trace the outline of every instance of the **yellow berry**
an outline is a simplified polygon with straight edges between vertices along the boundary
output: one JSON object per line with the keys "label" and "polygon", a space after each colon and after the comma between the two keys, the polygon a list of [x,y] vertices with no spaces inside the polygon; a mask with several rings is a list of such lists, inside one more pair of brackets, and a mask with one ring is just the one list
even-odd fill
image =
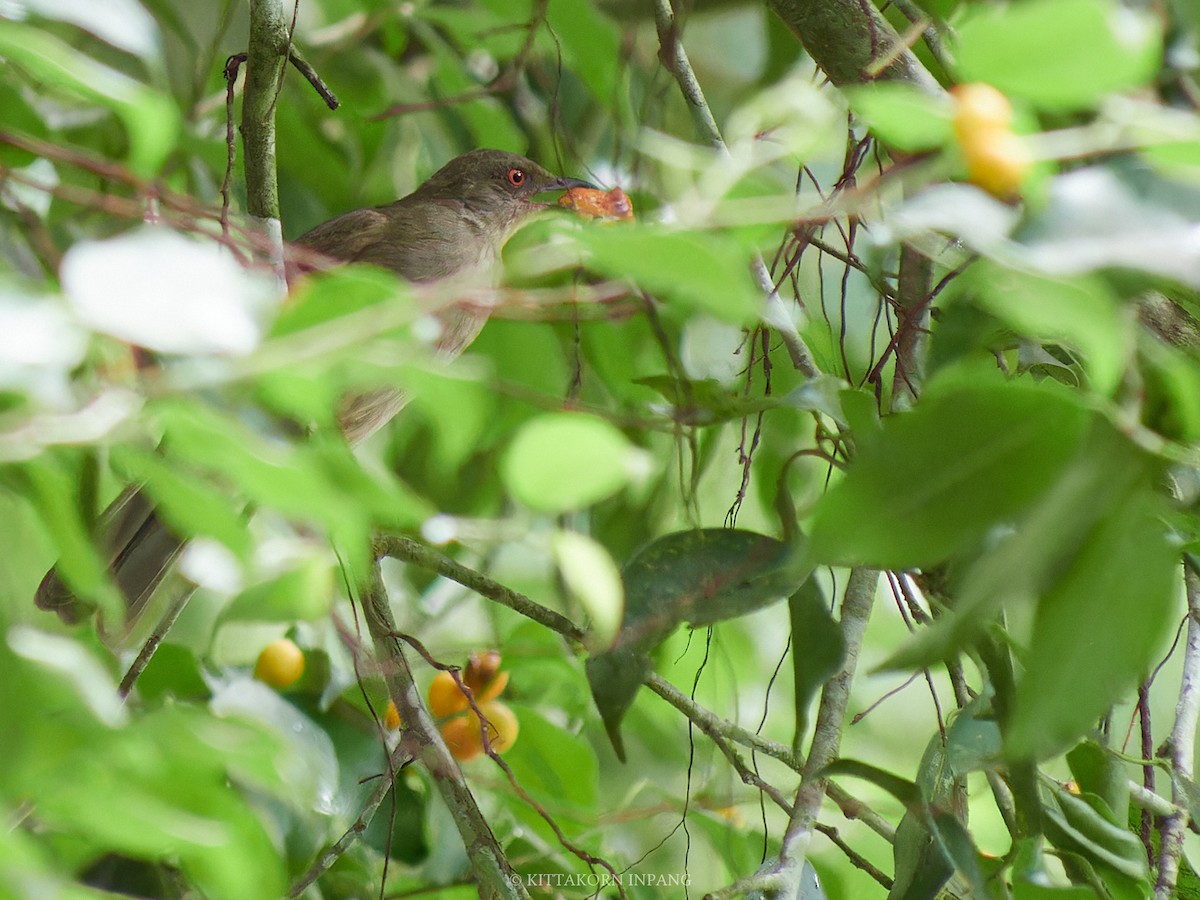
{"label": "yellow berry", "polygon": [[951,92],[955,100],[954,125],[959,141],[965,144],[982,131],[1008,131],[1012,121],[1012,107],[1006,96],[991,85],[977,82],[957,85]]}
{"label": "yellow berry", "polygon": [[491,749],[498,753],[504,753],[514,745],[519,732],[519,723],[516,716],[508,706],[498,701],[481,704],[481,710],[486,718],[489,725],[488,736]]}
{"label": "yellow berry", "polygon": [[400,726],[402,721],[399,713],[394,701],[389,700],[385,711],[384,720],[384,725],[387,730],[392,731],[397,730]]}
{"label": "yellow berry", "polygon": [[290,639],[280,638],[264,647],[257,660],[254,671],[254,678],[277,688],[285,688],[291,686],[302,676],[305,666],[305,657],[300,648]]}
{"label": "yellow berry", "polygon": [[1009,132],[997,132],[986,139],[963,145],[963,151],[967,166],[969,180],[992,195],[1004,199],[1009,199],[1019,195],[1022,182],[1031,165],[1031,159],[1025,146],[1019,137]]}

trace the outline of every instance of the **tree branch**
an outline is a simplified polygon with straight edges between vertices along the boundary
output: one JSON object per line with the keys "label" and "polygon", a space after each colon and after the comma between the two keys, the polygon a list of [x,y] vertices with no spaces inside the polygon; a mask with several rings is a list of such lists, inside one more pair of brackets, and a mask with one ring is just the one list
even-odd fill
{"label": "tree branch", "polygon": [[[941,93],[940,86],[869,0],[767,0],[767,4],[796,36],[819,68],[839,87],[878,79],[907,82],[931,93]],[[882,69],[875,71],[881,63]]]}
{"label": "tree branch", "polygon": [[510,865],[468,787],[461,771],[442,738],[436,725],[422,702],[397,631],[377,563],[373,568],[371,580],[363,597],[363,606],[368,629],[374,640],[378,659],[391,698],[395,704],[402,724],[401,741],[413,758],[427,770],[458,828],[473,872],[480,897],[489,900],[524,900],[528,897],[522,882]]}

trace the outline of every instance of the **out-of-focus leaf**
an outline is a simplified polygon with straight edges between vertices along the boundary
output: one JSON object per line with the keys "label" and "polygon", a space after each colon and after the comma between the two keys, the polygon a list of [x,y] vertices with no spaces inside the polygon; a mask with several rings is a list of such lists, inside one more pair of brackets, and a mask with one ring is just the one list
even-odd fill
{"label": "out-of-focus leaf", "polygon": [[1096,894],[1087,887],[1052,887],[1015,879],[1012,885],[1013,900],[1094,900]]}
{"label": "out-of-focus leaf", "polygon": [[656,226],[638,224],[619,227],[581,228],[576,237],[589,252],[587,264],[591,269],[614,278],[630,278],[640,286],[685,309],[705,312],[725,321],[740,325],[748,324],[756,318],[761,292],[751,276],[750,254],[732,240],[714,234],[669,230]]}
{"label": "out-of-focus leaf", "polygon": [[147,227],[108,240],[78,242],[64,256],[61,273],[63,288],[76,313],[88,326],[133,344],[166,353],[203,354],[246,354],[256,346],[262,333],[262,321],[273,305],[276,290],[269,278],[246,271],[215,243],[192,240],[166,229]]}
{"label": "out-of-focus leaf", "polygon": [[[268,784],[277,781],[288,786],[288,797],[302,807],[326,813],[333,813],[339,774],[339,763],[328,735],[307,716],[269,687],[245,675],[237,675],[223,683],[215,684],[209,708],[216,717],[234,722],[253,723],[264,732],[264,754],[256,756],[251,747],[229,747],[230,761],[251,782]],[[277,743],[272,749],[266,735],[275,736]]]}
{"label": "out-of-focus leaf", "polygon": [[[5,130],[16,135],[41,138],[45,136],[46,128],[41,118],[12,84],[0,84],[0,108],[5,109]],[[24,150],[7,143],[0,143],[0,162],[9,168],[16,169],[28,165],[38,158],[32,151]]]}
{"label": "out-of-focus leaf", "polygon": [[1085,366],[1098,393],[1109,394],[1117,387],[1130,352],[1133,336],[1128,320],[1107,283],[1096,277],[1048,278],[1031,273],[982,261],[964,273],[961,288],[971,292],[977,303],[1023,335],[1044,340],[1061,342],[1082,352]]}
{"label": "out-of-focus leaf", "polygon": [[1200,439],[1200,372],[1194,359],[1181,350],[1167,346],[1156,339],[1146,337],[1139,344],[1139,371],[1142,377],[1144,396],[1142,411],[1144,424],[1170,439],[1190,443]]}
{"label": "out-of-focus leaf", "polygon": [[846,90],[852,108],[883,143],[895,149],[911,153],[935,148],[946,144],[953,136],[953,106],[947,97],[934,95],[913,85],[896,82],[879,82]]}
{"label": "out-of-focus leaf", "polygon": [[140,175],[154,175],[174,146],[180,131],[180,114],[174,103],[167,97],[117,71],[98,62],[47,33],[32,26],[0,19],[0,54],[21,65],[48,85],[62,89],[112,109],[124,122],[130,138],[130,165]]}
{"label": "out-of-focus leaf", "polygon": [[1083,435],[1089,414],[1074,397],[1049,385],[1015,382],[967,386],[936,392],[933,383],[918,408],[885,421],[879,438],[863,444],[843,480],[831,489],[816,507],[811,537],[813,557],[820,561],[902,568],[934,564],[983,535],[989,529],[1016,516],[1045,491],[1069,461]]}
{"label": "out-of-focus leaf", "polygon": [[1080,109],[1095,105],[1108,93],[1144,86],[1152,80],[1161,55],[1161,28],[1151,15],[1109,0],[1029,0],[1012,5],[972,4],[956,30],[955,53],[957,69],[963,81],[983,81],[1048,109]]}
{"label": "out-of-focus leaf", "polygon": [[[970,644],[992,622],[992,617],[1003,602],[1029,603],[1050,590],[1067,573],[1105,517],[1124,515],[1125,504],[1146,490],[1151,471],[1147,458],[1106,422],[1096,421],[1081,443],[1081,450],[1025,516],[1015,523],[1014,529],[969,565],[958,580],[954,607],[883,664],[887,668],[927,667]],[[1087,675],[1093,667],[1086,667],[1079,677]]]}
{"label": "out-of-focus leaf", "polygon": [[1052,274],[1075,274],[1105,269],[1126,268],[1161,275],[1194,286],[1200,286],[1200,242],[1196,241],[1195,223],[1200,214],[1200,187],[1163,179],[1147,169],[1114,164],[1081,168],[1053,179],[1044,210],[1023,230],[1014,260]]}
{"label": "out-of-focus leaf", "polygon": [[113,464],[132,483],[139,484],[156,501],[158,513],[177,535],[207,535],[219,541],[244,561],[250,553],[250,537],[236,500],[230,497],[228,490],[217,489],[192,473],[185,473],[167,463],[158,455],[135,447],[126,446],[113,449]]}
{"label": "out-of-focus leaf", "polygon": [[507,487],[519,501],[539,511],[558,512],[586,507],[616,492],[644,469],[645,455],[633,446],[615,426],[600,418],[580,414],[566,413],[539,416],[526,424],[513,440],[505,454],[501,466],[501,474]]}
{"label": "out-of-focus leaf", "polygon": [[7,284],[0,284],[0,389],[18,391],[48,405],[63,406],[70,402],[69,374],[82,360],[87,347],[87,334],[71,317],[62,304],[46,297],[29,296]]}
{"label": "out-of-focus leaf", "polygon": [[789,599],[789,608],[792,642],[792,658],[796,719],[795,731],[797,744],[807,730],[809,708],[817,692],[840,668],[844,655],[845,644],[840,627],[830,613],[823,593],[815,579],[809,578]]}
{"label": "out-of-focus leaf", "polygon": [[560,813],[590,821],[600,797],[599,765],[595,752],[589,743],[540,715],[528,706],[512,704],[521,724],[519,737],[505,757],[522,785],[542,798],[544,802],[554,802]]}
{"label": "out-of-focus leaf", "polygon": [[838,758],[821,770],[822,776],[847,776],[861,779],[877,786],[894,797],[908,809],[919,809],[924,800],[921,788],[917,784],[878,767],[854,759]]}
{"label": "out-of-focus leaf", "polygon": [[606,106],[617,100],[618,69],[621,56],[620,37],[616,26],[590,3],[579,3],[572,0],[550,0],[546,12],[546,24],[560,45],[565,60],[571,69],[587,86],[599,103]]}
{"label": "out-of-focus leaf", "polygon": [[42,521],[53,538],[59,554],[56,565],[57,573],[71,590],[82,600],[95,603],[110,623],[124,621],[125,602],[109,577],[107,566],[95,548],[80,502],[78,487],[85,475],[64,460],[43,456],[24,465],[12,474],[25,484],[28,494],[34,501]]}
{"label": "out-of-focus leaf", "polygon": [[315,621],[328,613],[335,595],[333,571],[326,560],[310,559],[282,574],[246,589],[222,612],[222,620],[269,621]]}
{"label": "out-of-focus leaf", "polygon": [[560,575],[571,594],[580,604],[588,616],[590,627],[587,638],[588,649],[601,652],[611,647],[619,630],[624,610],[624,590],[619,570],[609,554],[599,543],[578,532],[559,531],[552,538],[552,550]]}
{"label": "out-of-focus leaf", "polygon": [[949,769],[957,776],[993,767],[1000,761],[1002,746],[1000,727],[994,718],[985,718],[981,713],[990,708],[990,702],[986,703],[983,698],[978,698],[955,715],[947,731],[946,759]]}
{"label": "out-of-focus leaf", "polygon": [[1006,737],[1006,751],[1016,757],[1045,757],[1085,733],[1117,699],[1132,690],[1149,671],[1162,640],[1170,628],[1179,584],[1178,555],[1161,522],[1161,502],[1141,484],[1109,499],[1107,515],[1101,519],[1066,569],[1039,599],[1031,644],[1024,662],[1025,672],[1018,685],[1013,718]]}
{"label": "out-of-focus leaf", "polygon": [[137,0],[107,0],[103,3],[92,3],[85,0],[14,0],[16,16],[6,10],[12,18],[24,18],[28,15],[67,22],[83,29],[115,47],[135,55],[148,62],[156,62],[162,54],[161,39],[156,22]]}

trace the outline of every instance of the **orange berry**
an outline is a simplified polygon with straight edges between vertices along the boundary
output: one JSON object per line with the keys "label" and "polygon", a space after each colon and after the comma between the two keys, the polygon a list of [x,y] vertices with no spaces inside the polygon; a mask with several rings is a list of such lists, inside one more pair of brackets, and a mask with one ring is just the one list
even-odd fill
{"label": "orange berry", "polygon": [[290,639],[284,638],[272,642],[263,648],[257,660],[254,671],[254,678],[277,688],[286,688],[294,684],[302,676],[305,666],[305,657],[300,648]]}
{"label": "orange berry", "polygon": [[466,761],[475,758],[483,752],[482,738],[478,719],[473,714],[451,718],[440,726],[441,734],[451,753],[457,760]]}
{"label": "orange berry", "polygon": [[389,700],[385,711],[384,720],[384,725],[387,730],[392,731],[397,730],[400,726],[402,721],[399,713],[394,701]]}
{"label": "orange berry", "polygon": [[428,701],[431,714],[436,718],[442,718],[454,715],[469,708],[469,703],[466,696],[461,690],[450,672],[446,671],[439,671],[430,684],[428,691]]}
{"label": "orange berry", "polygon": [[[485,751],[480,719],[472,712],[456,716],[443,723],[440,729],[442,736],[451,752],[459,761],[467,761],[480,755]],[[519,723],[514,713],[504,703],[493,701],[479,706],[487,721],[490,749],[497,753],[504,753],[514,744],[519,732]]]}

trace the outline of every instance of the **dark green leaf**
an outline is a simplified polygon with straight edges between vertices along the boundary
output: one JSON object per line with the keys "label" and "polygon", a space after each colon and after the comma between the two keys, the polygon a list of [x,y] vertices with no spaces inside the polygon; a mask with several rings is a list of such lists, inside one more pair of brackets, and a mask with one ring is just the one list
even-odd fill
{"label": "dark green leaf", "polygon": [[1128,807],[1129,795],[1127,765],[1108,749],[1091,739],[1079,743],[1065,755],[1072,774],[1082,792],[1096,797],[1111,812],[1113,821],[1123,820]]}
{"label": "dark green leaf", "polygon": [[953,608],[887,661],[885,667],[903,668],[928,666],[971,644],[988,625],[1002,604],[1009,601],[1027,603],[1047,591],[1067,570],[1104,516],[1123,515],[1123,502],[1139,490],[1144,490],[1151,475],[1145,457],[1106,422],[1096,421],[1082,451],[1013,530],[971,563],[957,581]]}
{"label": "dark green leaf", "polygon": [[789,608],[792,643],[792,659],[796,720],[795,732],[797,745],[807,730],[809,708],[817,692],[840,668],[844,655],[844,639],[840,628],[830,613],[823,593],[815,579],[809,578],[789,599]]}
{"label": "dark green leaf", "polygon": [[1058,849],[1077,853],[1096,864],[1112,869],[1131,879],[1144,882],[1149,876],[1144,848],[1135,835],[1119,823],[1115,823],[1093,805],[1087,796],[1078,796],[1071,794],[1055,784],[1043,784],[1043,818],[1047,836]]}

